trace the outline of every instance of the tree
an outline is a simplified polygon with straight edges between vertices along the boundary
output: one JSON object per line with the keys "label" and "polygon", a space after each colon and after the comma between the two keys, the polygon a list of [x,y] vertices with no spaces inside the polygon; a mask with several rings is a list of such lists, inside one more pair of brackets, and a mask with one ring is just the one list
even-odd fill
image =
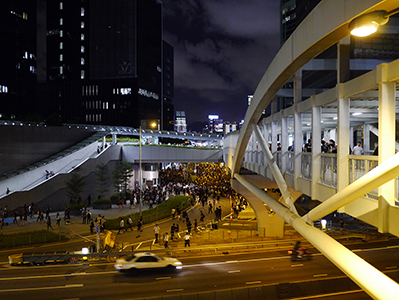
{"label": "tree", "polygon": [[99,186],[99,187],[97,190],[97,191],[100,195],[101,198],[103,198],[104,194],[105,194],[110,190],[107,188],[108,178],[108,167],[105,165],[101,163],[102,164],[97,165],[95,169],[95,174],[97,182]]}
{"label": "tree", "polygon": [[113,172],[113,183],[115,190],[116,193],[119,194],[122,192],[126,194],[128,186],[130,179],[133,175],[133,164],[129,162],[123,161],[117,165],[117,166]]}
{"label": "tree", "polygon": [[69,179],[65,182],[67,191],[67,195],[70,199],[70,203],[78,203],[81,198],[81,194],[83,191],[86,184],[85,178],[80,174],[81,169],[77,168],[70,174]]}

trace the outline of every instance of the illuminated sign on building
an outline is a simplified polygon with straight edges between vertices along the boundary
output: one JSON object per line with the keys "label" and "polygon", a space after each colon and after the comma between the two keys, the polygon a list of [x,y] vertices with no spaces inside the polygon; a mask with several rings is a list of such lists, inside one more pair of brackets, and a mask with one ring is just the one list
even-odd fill
{"label": "illuminated sign on building", "polygon": [[208,115],[208,119],[211,120],[215,120],[219,119],[219,115]]}
{"label": "illuminated sign on building", "polygon": [[159,99],[159,95],[155,93],[151,92],[141,88],[139,88],[138,93],[140,95],[157,100]]}

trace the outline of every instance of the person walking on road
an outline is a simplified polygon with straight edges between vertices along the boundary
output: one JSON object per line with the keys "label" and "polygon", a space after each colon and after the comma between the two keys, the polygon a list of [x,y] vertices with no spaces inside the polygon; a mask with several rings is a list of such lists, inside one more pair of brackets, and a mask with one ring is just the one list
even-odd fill
{"label": "person walking on road", "polygon": [[166,232],[164,238],[164,245],[165,249],[169,248],[168,244],[169,240],[168,232]]}
{"label": "person walking on road", "polygon": [[58,213],[57,212],[56,218],[56,222],[57,226],[60,226],[61,218],[60,214]]}
{"label": "person walking on road", "polygon": [[132,232],[133,230],[132,226],[133,222],[131,217],[130,215],[127,221],[128,225],[128,230],[129,228]]}
{"label": "person walking on road", "polygon": [[190,247],[190,244],[191,236],[188,231],[187,231],[184,237],[185,243],[185,247]]}
{"label": "person walking on road", "polygon": [[119,234],[122,230],[122,233],[125,233],[125,231],[124,224],[125,226],[123,218],[120,218],[120,225],[119,230],[117,234]]}
{"label": "person walking on road", "polygon": [[142,228],[143,224],[143,220],[141,216],[137,223],[138,235],[137,234],[136,238],[140,237],[140,233],[141,233],[143,229]]}
{"label": "person walking on road", "polygon": [[344,233],[344,229],[345,225],[343,220],[341,218],[339,222],[340,228],[340,233],[343,234]]}
{"label": "person walking on road", "polygon": [[161,230],[159,225],[158,224],[154,224],[156,225],[153,227],[153,229],[155,236],[155,243],[158,243],[158,238],[160,231]]}
{"label": "person walking on road", "polygon": [[47,225],[47,229],[48,231],[50,227],[53,231],[53,229],[51,223],[51,218],[49,215],[47,218],[47,223],[46,221]]}

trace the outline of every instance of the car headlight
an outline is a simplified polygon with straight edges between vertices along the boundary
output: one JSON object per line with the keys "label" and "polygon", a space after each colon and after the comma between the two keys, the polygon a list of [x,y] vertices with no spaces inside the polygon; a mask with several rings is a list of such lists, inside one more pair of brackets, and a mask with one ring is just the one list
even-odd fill
{"label": "car headlight", "polygon": [[115,267],[118,268],[122,268],[124,266],[121,264],[116,264]]}

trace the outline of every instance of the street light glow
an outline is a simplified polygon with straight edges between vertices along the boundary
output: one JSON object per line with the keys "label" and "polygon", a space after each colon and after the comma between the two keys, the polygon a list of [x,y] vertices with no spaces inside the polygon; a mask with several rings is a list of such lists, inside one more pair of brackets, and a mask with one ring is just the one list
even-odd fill
{"label": "street light glow", "polygon": [[399,8],[388,12],[384,10],[379,10],[364,14],[352,20],[349,24],[349,29],[351,34],[360,37],[364,37],[376,32],[380,25],[385,25],[389,20],[390,16],[399,12]]}

